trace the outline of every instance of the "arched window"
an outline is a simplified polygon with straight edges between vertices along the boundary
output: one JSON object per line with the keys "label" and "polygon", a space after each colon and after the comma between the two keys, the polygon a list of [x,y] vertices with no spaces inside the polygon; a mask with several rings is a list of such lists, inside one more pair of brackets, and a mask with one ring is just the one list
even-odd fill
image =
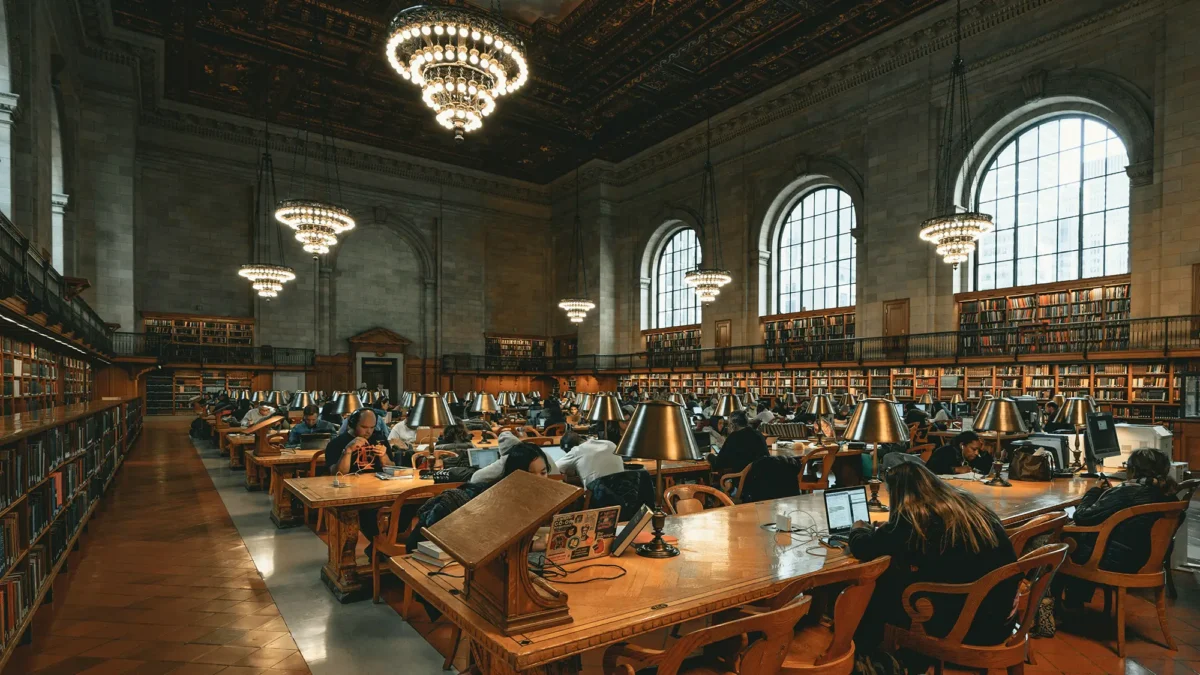
{"label": "arched window", "polygon": [[694,230],[685,228],[678,231],[669,238],[661,250],[655,268],[653,296],[654,296],[653,328],[667,328],[695,324],[700,322],[700,303],[695,293],[684,281],[684,275],[697,267],[701,247]]}
{"label": "arched window", "polygon": [[977,291],[1128,273],[1129,269],[1129,211],[1130,181],[1124,170],[1129,163],[1124,143],[1107,124],[1094,118],[1077,115],[1050,119],[1027,129],[1005,144],[990,162],[979,185],[977,200],[979,211],[993,215],[996,231],[981,238],[975,255],[974,280]]}
{"label": "arched window", "polygon": [[778,261],[777,313],[786,313],[852,306],[856,304],[856,243],[850,231],[855,227],[855,212],[850,196],[840,188],[826,187],[809,192],[790,211],[782,228],[774,255]]}

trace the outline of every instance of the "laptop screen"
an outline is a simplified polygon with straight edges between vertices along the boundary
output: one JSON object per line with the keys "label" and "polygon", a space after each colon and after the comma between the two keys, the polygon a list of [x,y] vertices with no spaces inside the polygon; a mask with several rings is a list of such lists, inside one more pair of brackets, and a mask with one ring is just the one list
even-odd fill
{"label": "laptop screen", "polygon": [[850,488],[825,490],[824,495],[829,534],[848,532],[856,521],[870,521],[870,516],[867,504],[866,486],[859,486]]}
{"label": "laptop screen", "polygon": [[566,452],[559,446],[545,446],[540,448],[555,465],[565,456]]}
{"label": "laptop screen", "polygon": [[693,406],[692,411],[693,415],[698,416],[702,416],[703,412],[703,411],[702,407],[698,406]]}
{"label": "laptop screen", "polygon": [[482,468],[490,465],[500,458],[498,449],[478,449],[468,451],[469,459],[471,466]]}

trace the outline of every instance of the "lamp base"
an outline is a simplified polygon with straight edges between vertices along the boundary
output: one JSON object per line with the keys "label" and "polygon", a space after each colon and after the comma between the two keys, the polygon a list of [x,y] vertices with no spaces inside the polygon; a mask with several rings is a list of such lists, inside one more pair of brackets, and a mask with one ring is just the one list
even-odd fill
{"label": "lamp base", "polygon": [[[679,549],[667,543],[663,537],[663,528],[666,515],[659,507],[653,515],[652,520],[654,538],[649,543],[638,545],[635,550],[640,556],[652,558],[666,558],[678,556],[680,553]],[[661,463],[659,475],[661,481]]]}
{"label": "lamp base", "polygon": [[984,485],[1006,487],[1011,487],[1011,483],[999,474],[993,474],[991,478],[983,483]]}
{"label": "lamp base", "polygon": [[869,511],[880,512],[888,512],[889,508],[880,501],[878,495],[880,489],[882,485],[882,481],[875,479],[870,479],[867,482],[870,493],[870,499],[867,505]]}

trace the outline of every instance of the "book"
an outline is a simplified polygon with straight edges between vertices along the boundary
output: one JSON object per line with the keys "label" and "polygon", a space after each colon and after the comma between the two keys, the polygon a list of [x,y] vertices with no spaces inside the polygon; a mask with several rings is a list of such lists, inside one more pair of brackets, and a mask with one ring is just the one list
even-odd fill
{"label": "book", "polygon": [[448,557],[444,559],[433,558],[424,554],[418,550],[411,555],[413,559],[428,565],[441,569],[455,562],[454,560]]}
{"label": "book", "polygon": [[452,558],[437,545],[429,541],[422,541],[418,543],[417,550],[414,554],[418,553],[431,559],[437,561],[448,561]]}

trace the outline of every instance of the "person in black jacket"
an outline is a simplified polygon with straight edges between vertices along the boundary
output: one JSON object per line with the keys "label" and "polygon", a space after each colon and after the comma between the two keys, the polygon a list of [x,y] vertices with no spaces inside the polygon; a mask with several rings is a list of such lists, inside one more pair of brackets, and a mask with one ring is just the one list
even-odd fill
{"label": "person in black jacket", "polygon": [[993,462],[992,456],[984,448],[984,441],[974,431],[963,431],[951,439],[950,443],[935,450],[930,457],[927,466],[932,472],[939,475],[960,474],[973,471],[983,474],[990,472]]}
{"label": "person in black jacket", "polygon": [[550,397],[546,402],[544,408],[544,415],[546,422],[546,426],[558,424],[565,424],[565,418],[560,403],[556,397]]}
{"label": "person in black jacket", "polygon": [[[1120,511],[1136,506],[1176,500],[1177,484],[1169,477],[1170,461],[1165,454],[1149,448],[1134,450],[1127,461],[1126,467],[1128,480],[1112,488],[1093,487],[1086,492],[1075,511],[1073,519],[1075,525],[1087,527],[1098,526]],[[1099,565],[1101,570],[1123,573],[1135,573],[1148,562],[1151,530],[1157,514],[1145,514],[1127,520],[1114,528],[1108,540]],[[1090,599],[1095,589],[1091,582],[1064,576],[1055,576],[1055,594],[1063,593],[1064,607],[1078,607]],[[1071,554],[1073,562],[1083,564],[1090,558],[1095,548],[1096,536],[1093,532],[1073,535],[1077,545]]]}
{"label": "person in black jacket", "polygon": [[[878,527],[866,522],[857,522],[849,537],[849,550],[856,559],[867,561],[886,555],[892,556],[888,569],[881,576],[854,638],[858,649],[867,650],[880,646],[885,622],[905,628],[910,623],[901,603],[902,593],[910,584],[924,582],[970,584],[999,568],[1016,561],[1017,557],[998,517],[973,496],[945,482],[918,462],[901,462],[887,471],[886,480],[891,506],[888,522]],[[968,645],[998,645],[1011,635],[1014,625],[1011,617],[1020,575],[999,583],[983,600],[963,641]],[[945,636],[955,624],[966,596],[932,596],[933,618],[924,625],[926,633],[936,637]]]}
{"label": "person in black jacket", "polygon": [[726,438],[718,454],[708,454],[708,459],[714,470],[735,473],[741,471],[756,459],[771,456],[764,438],[758,431],[750,427],[746,411],[738,411],[729,416],[733,431]]}

